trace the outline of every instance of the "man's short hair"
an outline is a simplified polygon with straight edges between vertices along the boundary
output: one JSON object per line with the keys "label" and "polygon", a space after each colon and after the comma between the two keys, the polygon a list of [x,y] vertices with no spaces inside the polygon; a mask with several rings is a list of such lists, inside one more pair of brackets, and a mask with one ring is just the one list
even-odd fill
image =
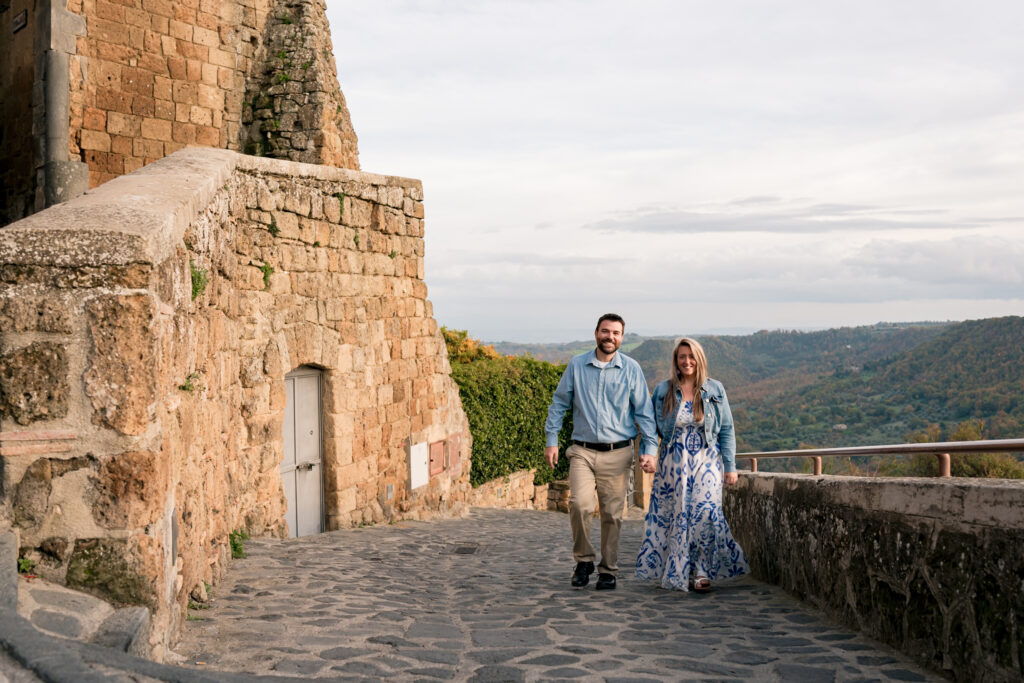
{"label": "man's short hair", "polygon": [[625,325],[624,319],[620,315],[613,313],[606,313],[600,317],[595,328],[595,332],[600,329],[602,322],[606,321],[619,322],[622,326],[624,331]]}

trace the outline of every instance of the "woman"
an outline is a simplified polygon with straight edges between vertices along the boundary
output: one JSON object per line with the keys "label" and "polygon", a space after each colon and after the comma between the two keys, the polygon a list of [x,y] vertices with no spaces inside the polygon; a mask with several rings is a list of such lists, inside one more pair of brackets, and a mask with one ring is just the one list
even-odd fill
{"label": "woman", "polygon": [[640,458],[644,471],[655,473],[649,508],[645,522],[645,536],[637,559],[636,574],[641,579],[659,579],[663,588],[704,592],[710,590],[711,580],[741,575],[748,571],[745,555],[732,536],[722,511],[722,486],[736,484],[734,424],[723,384],[707,377],[707,361],[702,347],[694,339],[682,338],[675,345],[672,357],[672,376],[655,387],[653,402],[661,444],[657,459],[650,455]]}

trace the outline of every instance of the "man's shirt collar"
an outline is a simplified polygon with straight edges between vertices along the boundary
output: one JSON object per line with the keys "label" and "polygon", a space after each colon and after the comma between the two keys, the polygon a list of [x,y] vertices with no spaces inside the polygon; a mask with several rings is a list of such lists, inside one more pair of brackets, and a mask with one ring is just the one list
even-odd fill
{"label": "man's shirt collar", "polygon": [[[623,365],[621,358],[621,354],[617,349],[612,359],[608,362],[608,366],[617,367],[622,367]],[[596,350],[591,350],[586,360],[587,364],[595,365],[596,368],[598,362],[601,362],[597,359]]]}

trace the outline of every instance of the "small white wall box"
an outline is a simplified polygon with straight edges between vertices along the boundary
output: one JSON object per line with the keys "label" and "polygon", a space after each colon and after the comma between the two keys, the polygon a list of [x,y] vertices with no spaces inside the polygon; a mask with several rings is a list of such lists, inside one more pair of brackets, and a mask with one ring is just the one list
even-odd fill
{"label": "small white wall box", "polygon": [[410,470],[409,485],[410,489],[415,489],[428,483],[429,481],[429,444],[423,441],[422,443],[412,444],[409,451],[409,462]]}

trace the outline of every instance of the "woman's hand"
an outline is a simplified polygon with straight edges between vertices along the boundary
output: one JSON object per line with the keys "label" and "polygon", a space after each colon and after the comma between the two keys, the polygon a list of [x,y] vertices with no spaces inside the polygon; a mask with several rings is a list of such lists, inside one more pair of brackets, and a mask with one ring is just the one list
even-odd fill
{"label": "woman's hand", "polygon": [[724,472],[724,484],[730,486],[736,484],[738,480],[738,475],[736,471],[732,472]]}
{"label": "woman's hand", "polygon": [[642,455],[640,458],[640,465],[642,470],[647,473],[654,473],[656,470],[656,461],[654,456],[648,455]]}

